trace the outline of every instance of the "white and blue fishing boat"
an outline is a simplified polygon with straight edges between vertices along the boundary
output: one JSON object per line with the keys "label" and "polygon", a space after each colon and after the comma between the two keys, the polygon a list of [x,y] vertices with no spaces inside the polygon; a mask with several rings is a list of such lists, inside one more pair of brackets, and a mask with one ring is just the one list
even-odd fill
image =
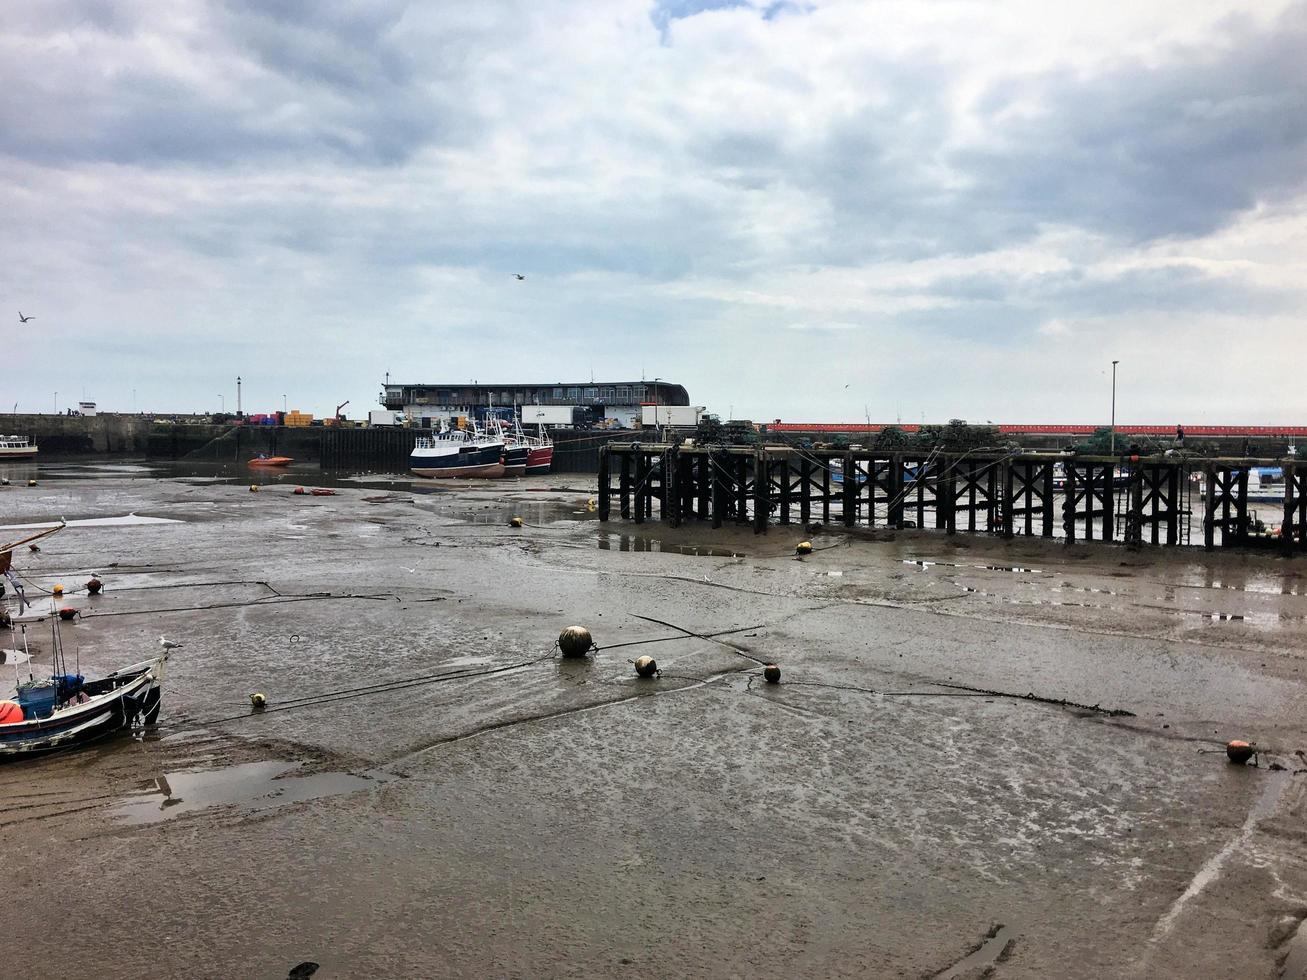
{"label": "white and blue fishing boat", "polygon": [[415,475],[428,478],[487,477],[503,477],[505,470],[504,456],[505,448],[503,437],[480,432],[461,429],[449,429],[428,437],[418,438],[410,457],[410,471]]}
{"label": "white and blue fishing boat", "polygon": [[10,545],[0,546],[0,570],[13,586],[19,614],[11,626],[22,638],[23,650],[5,650],[0,660],[6,667],[13,664],[15,689],[7,699],[0,700],[0,762],[20,760],[77,747],[140,724],[153,725],[161,708],[161,689],[168,650],[157,657],[119,669],[98,680],[88,680],[75,668],[70,673],[59,637],[59,616],[49,615],[53,640],[52,673],[38,676],[31,669],[32,656],[27,647],[27,618],[22,615],[27,605],[21,584],[12,569],[12,548],[62,530],[62,525]]}

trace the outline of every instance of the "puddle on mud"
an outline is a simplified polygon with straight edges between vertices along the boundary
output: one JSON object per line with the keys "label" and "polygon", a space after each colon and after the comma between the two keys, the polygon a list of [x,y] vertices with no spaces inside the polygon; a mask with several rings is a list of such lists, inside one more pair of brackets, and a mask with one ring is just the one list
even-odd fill
{"label": "puddle on mud", "polygon": [[656,538],[639,536],[603,534],[597,538],[597,549],[602,550],[615,550],[623,552],[645,552],[666,553],[705,557],[743,558],[746,554],[728,549],[712,547],[704,545],[682,545],[665,543]]}
{"label": "puddle on mud", "polygon": [[959,563],[922,559],[914,559],[910,558],[901,560],[903,564],[913,565],[921,568],[938,567],[981,570],[1031,574],[1044,574],[1041,569],[1020,566]]}
{"label": "puddle on mud", "polygon": [[362,776],[336,772],[317,773],[304,776],[289,775],[303,765],[295,762],[273,761],[246,763],[215,770],[189,770],[161,775],[142,785],[111,808],[112,817],[131,825],[152,824],[210,807],[233,806],[249,812],[371,788],[394,777],[378,773]]}

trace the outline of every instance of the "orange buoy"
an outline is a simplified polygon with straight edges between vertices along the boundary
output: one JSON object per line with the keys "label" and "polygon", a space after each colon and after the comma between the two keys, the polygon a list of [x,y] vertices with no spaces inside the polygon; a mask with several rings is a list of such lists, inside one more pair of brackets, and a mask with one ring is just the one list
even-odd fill
{"label": "orange buoy", "polygon": [[5,700],[7,701],[0,701],[0,725],[6,725],[19,723],[24,720],[23,709],[17,702]]}
{"label": "orange buoy", "polygon": [[1226,753],[1231,763],[1244,764],[1256,753],[1255,743],[1239,740],[1232,740],[1226,744]]}
{"label": "orange buoy", "polygon": [[63,607],[58,610],[59,618],[64,621],[72,620],[77,614],[77,609],[70,607]]}
{"label": "orange buoy", "polygon": [[294,495],[305,495],[306,493],[305,488],[299,485],[293,492]]}

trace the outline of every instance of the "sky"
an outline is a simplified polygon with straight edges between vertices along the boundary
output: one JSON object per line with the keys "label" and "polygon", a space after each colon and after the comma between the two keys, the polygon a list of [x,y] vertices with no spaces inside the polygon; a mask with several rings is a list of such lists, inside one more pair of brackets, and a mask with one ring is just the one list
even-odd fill
{"label": "sky", "polygon": [[1299,423],[1307,413],[1307,2],[1167,0],[1098,4],[1052,0],[520,0],[6,0],[0,7],[0,317],[0,411],[61,411],[85,397],[112,411],[232,411],[239,374],[247,413],[291,407],[323,416],[348,398],[351,418],[373,409],[384,378],[406,383],[672,380],[721,416],[798,421],[1108,422],[1113,360],[1117,360],[1117,423]]}

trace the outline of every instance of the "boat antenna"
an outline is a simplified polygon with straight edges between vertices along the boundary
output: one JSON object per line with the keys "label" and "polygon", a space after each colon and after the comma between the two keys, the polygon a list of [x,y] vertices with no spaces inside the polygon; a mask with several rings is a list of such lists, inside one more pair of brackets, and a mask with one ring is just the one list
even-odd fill
{"label": "boat antenna", "polygon": [[31,660],[30,651],[28,645],[26,624],[22,624],[21,628],[22,634],[24,653],[26,655],[29,668],[29,681],[34,680],[31,669]]}

